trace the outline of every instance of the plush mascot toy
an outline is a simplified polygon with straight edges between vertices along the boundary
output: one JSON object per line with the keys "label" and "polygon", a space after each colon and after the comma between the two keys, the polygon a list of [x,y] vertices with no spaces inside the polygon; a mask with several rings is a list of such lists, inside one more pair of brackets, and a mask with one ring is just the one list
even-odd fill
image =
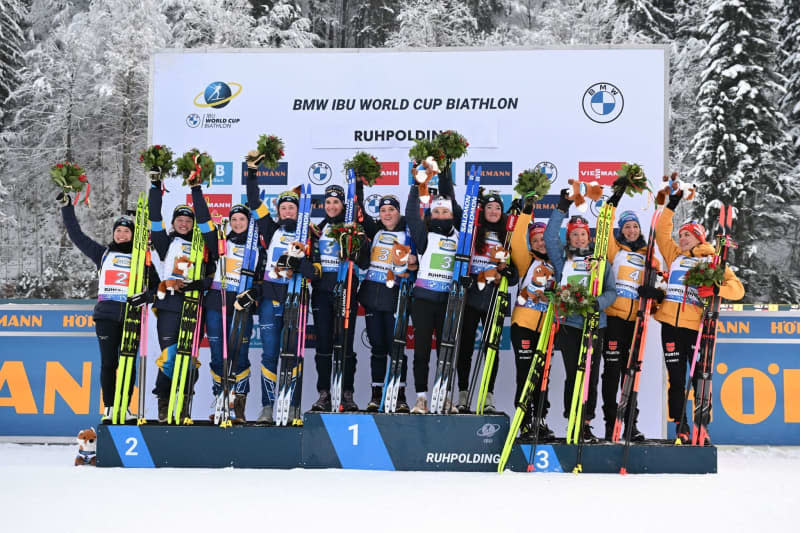
{"label": "plush mascot toy", "polygon": [[75,466],[80,466],[87,465],[96,466],[96,443],[97,437],[95,429],[93,427],[79,432],[77,439],[79,446],[78,454],[75,458],[74,463]]}

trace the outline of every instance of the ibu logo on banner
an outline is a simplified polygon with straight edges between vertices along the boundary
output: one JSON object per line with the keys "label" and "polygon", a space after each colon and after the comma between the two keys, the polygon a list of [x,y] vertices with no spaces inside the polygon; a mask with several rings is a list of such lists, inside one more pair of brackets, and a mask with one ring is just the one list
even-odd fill
{"label": "ibu logo on banner", "polygon": [[[227,218],[232,206],[232,194],[203,194],[204,197],[208,206],[212,219],[215,223],[219,223],[222,218]],[[194,208],[192,200],[191,194],[186,194],[186,202],[190,207]]]}
{"label": "ibu logo on banner", "polygon": [[212,185],[233,185],[233,162],[215,162],[215,172],[212,181]]}
{"label": "ibu logo on banner", "polygon": [[372,415],[354,414],[322,414],[321,417],[332,444],[343,469],[352,469],[396,470]]}
{"label": "ibu logo on banner", "polygon": [[481,186],[494,185],[512,185],[512,162],[465,162],[464,181],[466,185],[470,170],[474,166],[476,170],[480,167],[481,171],[480,180]]}
{"label": "ibu logo on banner", "polygon": [[[262,165],[258,167],[257,171],[258,185],[288,185],[288,162],[279,162],[277,167],[274,169],[268,169]],[[246,185],[248,168],[246,163],[244,161],[242,164],[241,185]]]}
{"label": "ibu logo on banner", "polygon": [[624,162],[579,162],[578,175],[579,181],[584,182],[590,182],[597,181],[600,185],[609,186],[618,178],[617,171],[621,169]]}

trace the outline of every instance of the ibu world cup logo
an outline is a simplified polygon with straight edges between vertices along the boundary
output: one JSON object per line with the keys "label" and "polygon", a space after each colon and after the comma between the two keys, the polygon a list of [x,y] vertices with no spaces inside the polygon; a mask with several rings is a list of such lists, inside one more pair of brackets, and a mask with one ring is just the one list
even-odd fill
{"label": "ibu world cup logo", "polygon": [[[234,82],[228,82],[216,81],[209,84],[204,91],[198,94],[194,99],[194,105],[198,107],[218,109],[226,107],[230,101],[239,95],[242,90],[242,85]],[[237,91],[232,93],[231,85]]]}
{"label": "ibu world cup logo", "polygon": [[619,117],[623,110],[624,104],[624,98],[620,89],[614,85],[606,82],[600,82],[589,87],[584,93],[582,104],[584,112],[589,119],[598,123],[608,123],[613,121]]}

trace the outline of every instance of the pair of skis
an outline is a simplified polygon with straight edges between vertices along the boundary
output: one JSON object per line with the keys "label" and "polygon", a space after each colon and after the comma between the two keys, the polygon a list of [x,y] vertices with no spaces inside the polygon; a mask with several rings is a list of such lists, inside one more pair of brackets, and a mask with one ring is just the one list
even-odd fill
{"label": "pair of skis", "polygon": [[[501,275],[500,284],[492,284],[490,302],[490,306],[485,319],[481,343],[468,391],[466,409],[470,411],[479,368],[483,368],[476,409],[476,414],[483,415],[489,383],[496,356],[499,350],[505,316],[510,306],[508,277]],[[503,249],[508,250],[511,239],[519,214],[519,208],[511,207],[508,213],[506,225],[506,236],[504,240]]]}
{"label": "pair of skis", "polygon": [[[111,420],[111,424],[125,424],[130,399],[129,392],[134,367],[134,363],[141,346],[142,356],[139,366],[139,406],[137,418],[140,422],[144,419],[144,360],[146,349],[146,343],[140,344],[142,337],[146,338],[147,304],[140,310],[132,306],[130,302],[126,302],[120,351],[115,386],[114,402]],[[148,206],[146,194],[142,192],[138,197],[127,294],[128,298],[142,292],[146,288],[149,259],[148,243],[149,239]]]}
{"label": "pair of skis", "polygon": [[478,202],[481,168],[473,165],[469,171],[456,252],[453,263],[453,277],[448,297],[442,334],[439,340],[437,367],[432,391],[430,413],[444,414],[446,404],[452,404],[452,386],[460,343],[462,321],[467,292],[471,282],[469,271],[474,243],[474,228],[480,209]]}
{"label": "pair of skis", "polygon": [[[342,397],[342,384],[345,360],[352,355],[346,353],[350,332],[356,325],[350,323],[353,271],[354,264],[351,258],[351,249],[340,250],[340,258],[334,294],[335,307],[331,386],[331,412],[340,412]],[[355,182],[356,178],[353,169],[349,169],[346,178],[347,191],[346,195],[344,224],[348,225],[353,223],[355,211]]]}
{"label": "pair of skis", "polygon": [[[275,402],[274,420],[276,425],[287,426],[291,417],[292,425],[302,425],[302,420],[298,417],[302,387],[302,363],[304,356],[306,323],[309,299],[306,281],[299,272],[295,272],[288,285],[279,355],[280,369],[278,377],[278,392]],[[301,243],[308,250],[309,229],[311,205],[311,186],[307,185],[302,188],[295,237],[295,242]]]}
{"label": "pair of skis", "polygon": [[[573,472],[578,473],[582,471],[582,464],[583,436],[585,425],[583,418],[583,408],[588,398],[592,357],[601,355],[594,353],[595,348],[599,348],[600,340],[598,335],[600,312],[592,312],[585,318],[582,336],[582,341],[578,356],[578,360],[567,431],[567,444],[578,444],[578,460]],[[592,295],[596,297],[601,294],[602,290],[607,260],[608,233],[612,223],[612,206],[606,202],[601,209],[597,221],[595,237],[595,245],[589,282],[589,288]]]}
{"label": "pair of skis", "polygon": [[555,322],[555,306],[553,302],[552,293],[548,293],[550,301],[545,315],[536,349],[532,357],[526,380],[519,398],[514,416],[503,448],[498,466],[498,472],[502,474],[519,431],[531,407],[533,395],[537,393],[535,386],[539,385],[536,417],[533,421],[534,440],[529,459],[529,471],[533,471],[533,460],[538,442],[538,436],[543,414],[543,408],[555,336],[558,328]]}
{"label": "pair of skis", "polygon": [[[192,424],[191,413],[192,390],[197,372],[195,361],[198,355],[199,343],[201,339],[202,290],[196,288],[184,291],[178,335],[175,363],[173,369],[168,406],[167,419],[167,424]],[[193,228],[190,255],[191,266],[186,279],[187,283],[203,279],[205,268],[205,247],[203,237],[199,227],[196,223]]]}
{"label": "pair of skis", "polygon": [[[640,298],[639,303],[633,337],[619,398],[612,438],[613,442],[618,442],[622,436],[623,421],[625,426],[625,436],[623,457],[620,474],[627,473],[627,462],[631,440],[632,432],[636,417],[640,376],[645,353],[645,348],[649,319],[656,306],[652,298]],[[654,288],[660,274],[655,256],[655,233],[658,222],[663,210],[657,209],[651,219],[642,280],[642,286]]]}
{"label": "pair of skis", "polygon": [[[249,336],[248,326],[251,309],[238,310],[234,307],[231,329],[227,338],[225,329],[227,324],[226,291],[227,283],[223,274],[221,281],[223,333],[223,372],[221,377],[223,389],[216,399],[215,406],[214,423],[224,427],[231,427],[230,412],[236,379],[237,362],[245,337]],[[235,291],[237,296],[252,288],[258,257],[258,231],[255,218],[251,216],[249,223],[242,260],[239,270],[239,282]],[[220,253],[221,273],[225,272],[226,264],[224,244],[220,246]],[[221,238],[226,242],[224,232]]]}
{"label": "pair of skis", "polygon": [[[684,421],[686,409],[696,367],[700,370],[695,389],[695,400],[693,414],[692,445],[703,446],[708,440],[708,425],[710,421],[712,401],[712,391],[713,361],[715,353],[717,326],[720,305],[722,300],[721,296],[715,294],[708,299],[704,308],[702,321],[687,382],[684,404],[681,414],[681,422]],[[728,261],[728,250],[739,247],[731,237],[730,232],[732,225],[733,211],[732,206],[721,205],[720,210],[716,252],[712,260],[712,265],[718,268],[725,269]],[[676,444],[681,442],[676,439]]]}
{"label": "pair of skis", "polygon": [[396,412],[398,395],[401,384],[403,362],[405,355],[407,336],[408,319],[410,312],[414,282],[412,276],[401,278],[395,319],[393,339],[388,361],[384,386],[379,411],[390,413]]}

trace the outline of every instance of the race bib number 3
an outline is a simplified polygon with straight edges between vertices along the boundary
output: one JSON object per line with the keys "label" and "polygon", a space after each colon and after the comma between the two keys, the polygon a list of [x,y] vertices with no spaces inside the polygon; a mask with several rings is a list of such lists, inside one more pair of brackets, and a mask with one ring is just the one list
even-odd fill
{"label": "race bib number 3", "polygon": [[448,271],[453,271],[454,267],[454,256],[447,254],[441,254],[435,253],[431,255],[430,264],[431,269],[435,270]]}

